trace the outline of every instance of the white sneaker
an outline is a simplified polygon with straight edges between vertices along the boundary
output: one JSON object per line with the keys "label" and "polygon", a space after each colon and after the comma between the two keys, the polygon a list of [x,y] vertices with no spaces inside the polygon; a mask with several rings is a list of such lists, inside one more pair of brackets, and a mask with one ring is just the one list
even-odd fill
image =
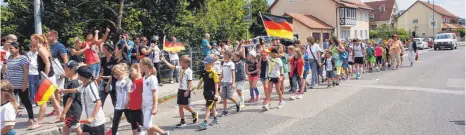
{"label": "white sneaker", "polygon": [[294,100],[296,99],[296,94],[292,94],[291,98],[289,99]]}
{"label": "white sneaker", "polygon": [[303,95],[301,94],[297,96],[297,99],[302,99],[303,97]]}
{"label": "white sneaker", "polygon": [[280,109],[281,108],[286,104],[284,103],[286,102],[283,101],[279,102],[279,103],[277,107],[278,108]]}

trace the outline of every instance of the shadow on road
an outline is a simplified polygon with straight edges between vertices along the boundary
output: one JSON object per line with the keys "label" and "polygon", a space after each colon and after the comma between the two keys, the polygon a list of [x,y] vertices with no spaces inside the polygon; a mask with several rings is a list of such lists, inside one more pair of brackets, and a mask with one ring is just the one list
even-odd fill
{"label": "shadow on road", "polygon": [[465,121],[464,120],[462,121],[449,121],[455,123],[457,125],[465,125]]}

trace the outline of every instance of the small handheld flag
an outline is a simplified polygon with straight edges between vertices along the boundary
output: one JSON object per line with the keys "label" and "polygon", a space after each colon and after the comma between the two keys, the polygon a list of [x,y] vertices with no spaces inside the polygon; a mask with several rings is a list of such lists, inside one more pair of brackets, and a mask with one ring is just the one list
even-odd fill
{"label": "small handheld flag", "polygon": [[42,72],[40,73],[41,77],[41,82],[36,94],[34,101],[37,102],[38,105],[43,105],[41,104],[47,103],[47,102],[57,89],[57,86],[54,84],[52,82],[47,76],[44,72]]}

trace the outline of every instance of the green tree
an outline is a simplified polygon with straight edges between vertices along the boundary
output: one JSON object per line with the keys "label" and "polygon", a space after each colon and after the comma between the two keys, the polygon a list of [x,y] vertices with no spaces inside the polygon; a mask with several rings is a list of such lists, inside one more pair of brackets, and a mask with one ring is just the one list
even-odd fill
{"label": "green tree", "polygon": [[465,29],[463,28],[459,30],[460,36],[460,37],[464,38],[465,36]]}
{"label": "green tree", "polygon": [[269,13],[268,8],[267,0],[251,0],[250,5],[251,3],[252,9],[252,24],[249,30],[252,34],[254,36],[259,36],[266,35],[266,32],[264,26],[263,28],[263,23],[259,13],[264,13],[268,14]]}
{"label": "green tree", "polygon": [[400,40],[402,41],[406,41],[409,37],[408,32],[406,30],[402,29],[398,29],[397,32],[398,35]]}

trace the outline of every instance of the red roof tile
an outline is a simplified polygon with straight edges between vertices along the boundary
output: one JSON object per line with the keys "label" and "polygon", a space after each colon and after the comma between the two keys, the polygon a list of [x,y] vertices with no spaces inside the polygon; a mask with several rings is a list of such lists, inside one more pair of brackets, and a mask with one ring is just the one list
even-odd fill
{"label": "red roof tile", "polygon": [[442,7],[437,5],[433,5],[433,4],[422,1],[417,1],[420,2],[430,8],[435,10],[438,13],[442,15],[452,17],[457,18],[457,16],[448,11]]}
{"label": "red roof tile", "polygon": [[296,13],[285,13],[285,16],[289,16],[293,18],[295,20],[301,23],[309,28],[314,29],[323,29],[332,30],[335,29],[331,26],[325,23],[317,18],[316,18],[311,15],[307,15]]}
{"label": "red roof tile", "polygon": [[[392,15],[393,8],[395,3],[395,0],[381,0],[383,1],[378,1],[368,2],[364,3],[373,9],[375,10],[370,14],[374,14],[375,18],[370,21],[389,21]],[[384,12],[380,12],[379,9],[383,4],[385,6],[385,10]]]}

